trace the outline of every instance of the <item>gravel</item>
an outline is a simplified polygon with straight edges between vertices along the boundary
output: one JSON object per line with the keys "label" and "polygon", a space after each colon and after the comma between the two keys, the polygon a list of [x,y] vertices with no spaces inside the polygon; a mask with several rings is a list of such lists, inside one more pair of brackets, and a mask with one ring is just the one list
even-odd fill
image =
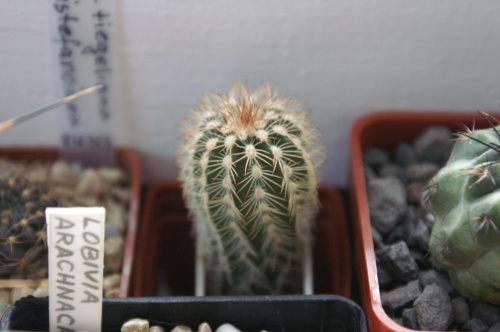
{"label": "gravel", "polygon": [[481,301],[471,301],[461,296],[452,286],[447,274],[440,266],[433,262],[428,251],[428,243],[435,218],[426,209],[422,201],[423,193],[429,181],[447,161],[453,144],[450,129],[442,127],[430,127],[412,142],[402,142],[390,153],[380,149],[371,149],[366,151],[363,158],[365,165],[365,179],[367,183],[368,200],[377,260],[378,277],[383,307],[387,313],[395,322],[411,329],[479,331],[500,331],[500,312],[498,307]]}
{"label": "gravel", "polygon": [[432,284],[425,287],[425,288],[421,295],[417,298],[413,304],[419,325],[422,329],[429,330],[445,330],[450,326],[453,321],[454,316],[450,299],[446,290],[435,284]]}

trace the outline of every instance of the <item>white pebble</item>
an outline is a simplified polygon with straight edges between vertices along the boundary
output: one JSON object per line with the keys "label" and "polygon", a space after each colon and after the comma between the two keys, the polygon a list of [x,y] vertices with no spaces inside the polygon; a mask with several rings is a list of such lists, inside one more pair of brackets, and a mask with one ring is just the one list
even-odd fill
{"label": "white pebble", "polygon": [[200,324],[198,328],[198,332],[212,332],[212,330],[208,324],[209,323],[203,322],[205,323]]}
{"label": "white pebble", "polygon": [[187,326],[180,325],[176,326],[173,330],[172,328],[171,332],[192,332],[192,330]]}
{"label": "white pebble", "polygon": [[217,328],[218,329],[214,332],[242,332],[233,326],[234,325],[229,324],[224,324]]}
{"label": "white pebble", "polygon": [[147,320],[135,318],[128,321],[122,325],[121,331],[124,332],[148,332],[149,328],[149,323]]}
{"label": "white pebble", "polygon": [[20,288],[14,288],[11,293],[11,303],[13,304],[18,300],[23,297],[25,297],[33,294],[34,293],[34,289],[27,287],[24,287]]}
{"label": "white pebble", "polygon": [[32,295],[35,297],[45,297],[49,295],[49,293],[48,286],[41,286],[37,287]]}

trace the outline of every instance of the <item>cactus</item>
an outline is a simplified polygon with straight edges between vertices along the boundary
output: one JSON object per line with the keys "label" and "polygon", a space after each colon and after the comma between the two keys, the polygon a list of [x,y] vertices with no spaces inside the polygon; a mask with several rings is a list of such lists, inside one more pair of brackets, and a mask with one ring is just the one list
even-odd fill
{"label": "cactus", "polygon": [[49,193],[49,183],[39,181],[31,182],[22,177],[13,176],[0,180],[0,277],[7,278],[45,277],[47,272],[47,237],[45,223],[45,207],[60,205]]}
{"label": "cactus", "polygon": [[486,113],[479,112],[490,125],[487,129],[475,130],[462,125],[463,131],[456,134],[456,142],[447,163],[431,181],[426,193],[427,204],[435,219],[429,245],[432,256],[440,265],[448,271],[452,283],[461,294],[472,299],[480,299],[500,306],[500,189],[500,129],[498,120]]}
{"label": "cactus", "polygon": [[306,118],[301,103],[293,99],[284,99],[267,83],[252,93],[247,86],[237,81],[227,94],[207,94],[192,118],[187,120],[187,129],[181,141],[178,159],[181,170],[180,177],[187,206],[194,216],[197,240],[206,261],[208,276],[214,293],[229,294],[273,294],[294,292],[301,275],[302,254],[305,246],[311,244],[311,223],[319,207],[316,188],[318,181],[317,169],[324,159],[324,145],[320,140],[316,130]]}

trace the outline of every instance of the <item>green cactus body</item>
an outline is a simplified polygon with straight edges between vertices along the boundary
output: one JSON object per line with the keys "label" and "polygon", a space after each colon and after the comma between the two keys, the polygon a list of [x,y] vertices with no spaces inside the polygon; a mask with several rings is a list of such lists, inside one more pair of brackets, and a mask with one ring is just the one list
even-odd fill
{"label": "green cactus body", "polygon": [[[500,190],[500,155],[499,151],[500,138],[493,128],[468,131],[457,135],[458,138],[447,164],[431,181],[427,192],[429,209],[436,218],[429,243],[430,251],[434,259],[449,272],[450,279],[459,292],[472,299],[481,299],[499,305],[500,301]],[[488,120],[492,117],[482,113]]]}
{"label": "green cactus body", "polygon": [[311,240],[311,222],[317,212],[318,206],[316,186],[318,181],[316,170],[323,160],[324,148],[313,126],[307,121],[299,103],[293,100],[282,100],[268,84],[253,93],[237,81],[229,94],[207,96],[195,113],[183,138],[179,160],[184,195],[188,206],[195,219],[197,238],[205,259],[212,292],[226,294],[268,294],[293,292],[299,280],[303,249]]}

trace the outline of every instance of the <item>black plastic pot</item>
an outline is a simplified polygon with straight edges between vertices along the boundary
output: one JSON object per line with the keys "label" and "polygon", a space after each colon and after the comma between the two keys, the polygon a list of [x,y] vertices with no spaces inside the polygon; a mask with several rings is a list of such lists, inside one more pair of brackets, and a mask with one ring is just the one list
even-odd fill
{"label": "black plastic pot", "polygon": [[[140,318],[147,319],[163,327],[168,331],[178,324],[189,325],[194,331],[203,322],[208,322],[213,329],[225,323],[229,323],[241,330],[247,332],[267,330],[279,332],[308,331],[367,331],[367,323],[362,309],[354,302],[341,296],[333,295],[318,295],[312,296],[292,295],[286,296],[188,297],[105,298],[103,302],[103,322],[102,331],[119,331],[123,323],[132,318]],[[49,320],[48,313],[48,298],[38,298],[28,297],[20,300],[5,313],[0,323],[0,330],[48,331]]]}

